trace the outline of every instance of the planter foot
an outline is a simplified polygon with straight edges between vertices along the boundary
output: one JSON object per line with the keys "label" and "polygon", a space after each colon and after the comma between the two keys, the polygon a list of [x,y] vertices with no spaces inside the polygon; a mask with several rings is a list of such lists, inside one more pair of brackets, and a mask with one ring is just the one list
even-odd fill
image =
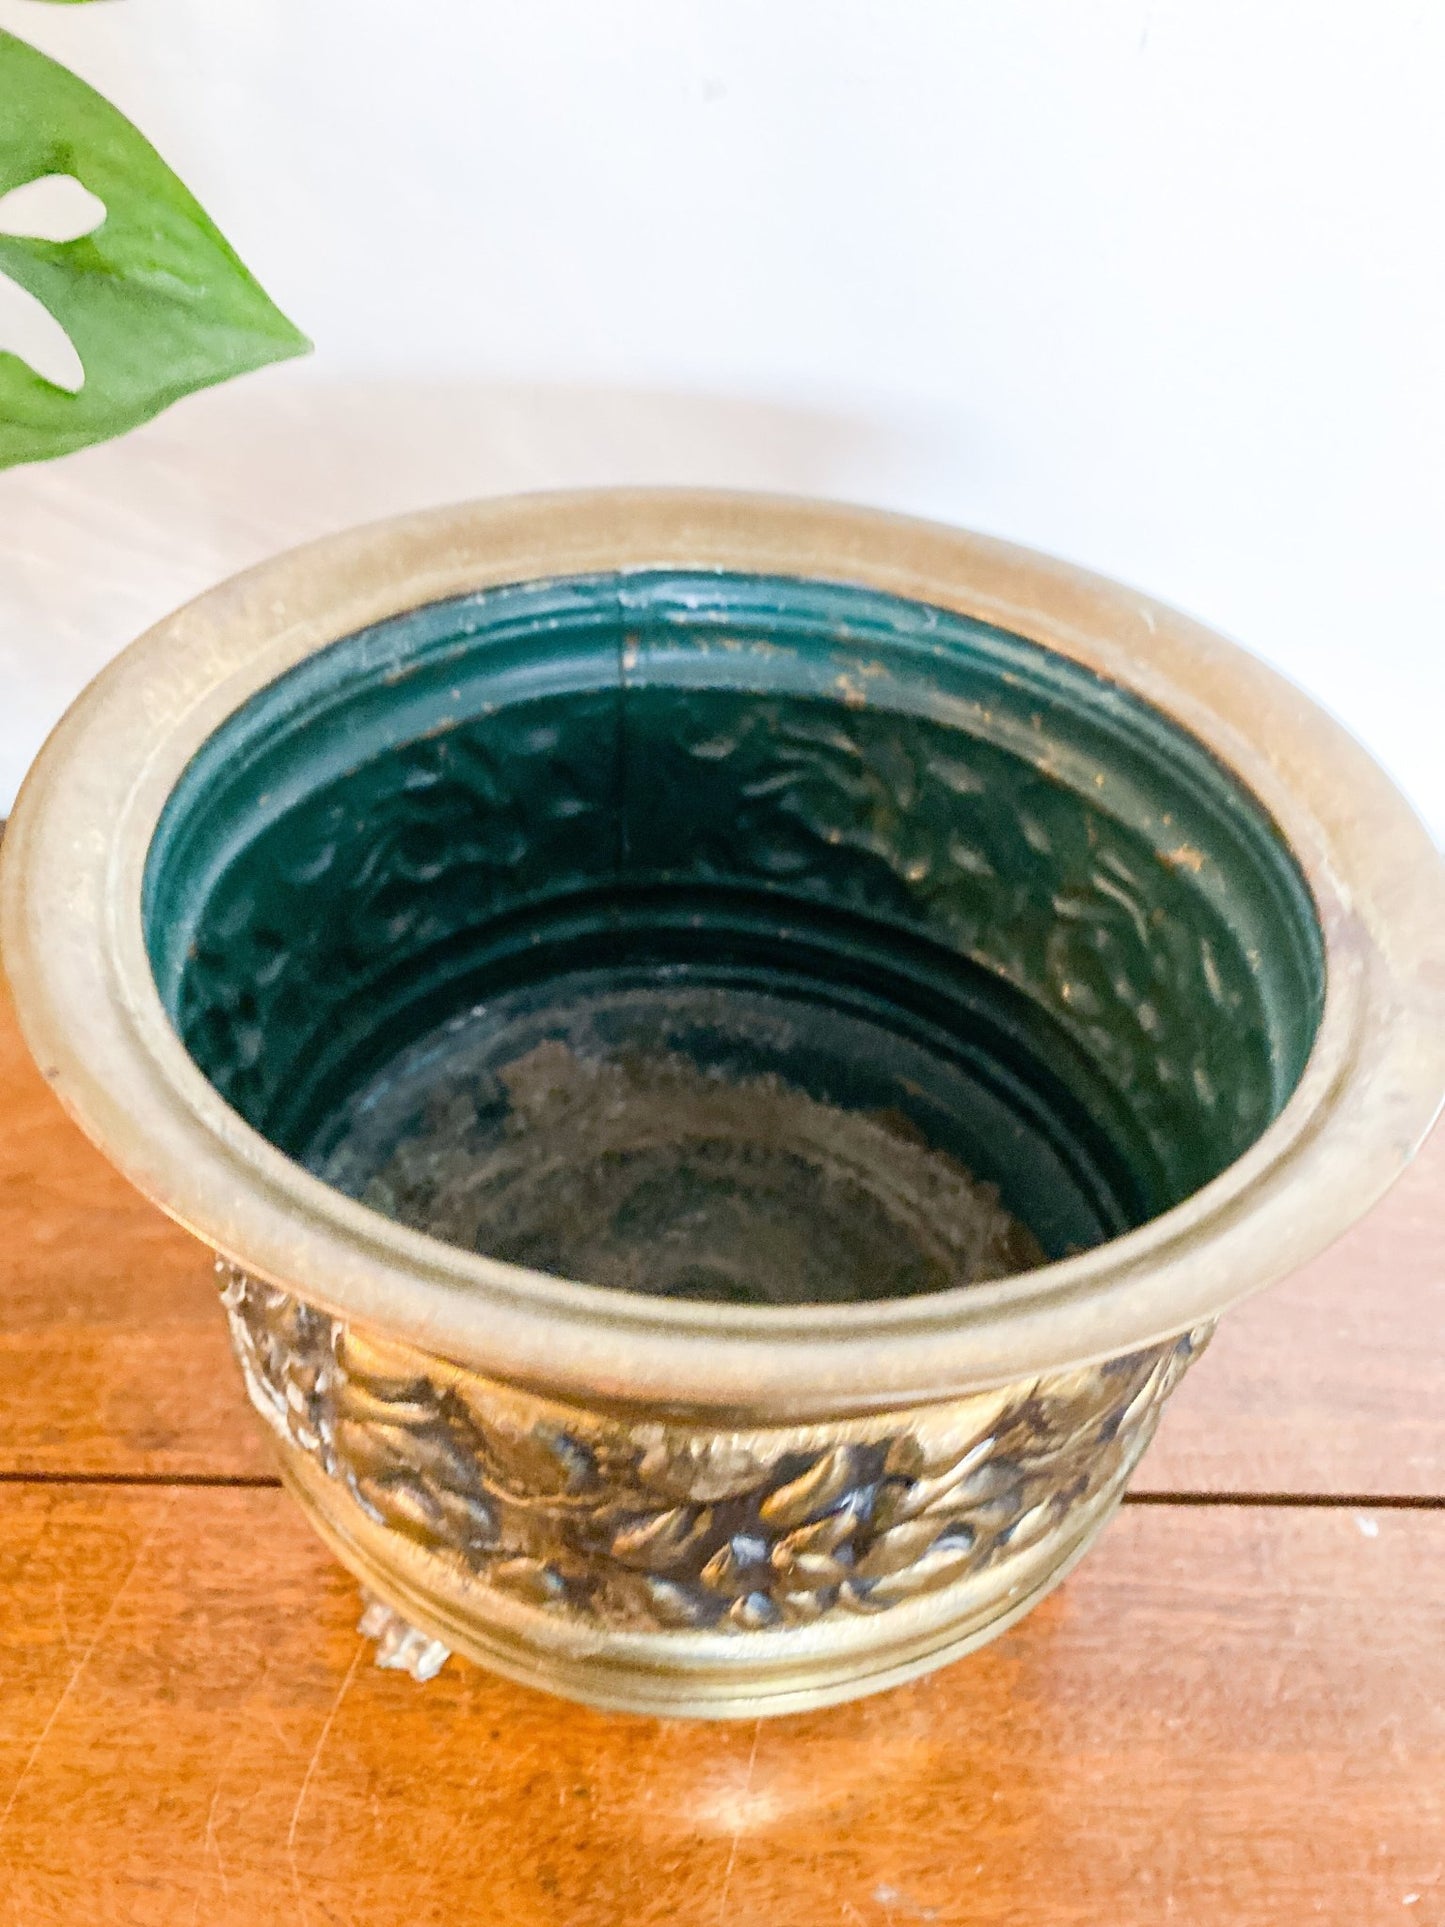
{"label": "planter foot", "polygon": [[416,1628],[379,1598],[363,1589],[361,1594],[363,1609],[357,1631],[375,1642],[375,1664],[380,1668],[406,1671],[419,1685],[434,1678],[452,1655],[445,1645]]}

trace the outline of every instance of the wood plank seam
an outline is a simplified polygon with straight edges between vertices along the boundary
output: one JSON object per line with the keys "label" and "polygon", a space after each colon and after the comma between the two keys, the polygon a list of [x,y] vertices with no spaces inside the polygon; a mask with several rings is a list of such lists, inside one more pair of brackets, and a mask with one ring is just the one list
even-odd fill
{"label": "wood plank seam", "polygon": [[[1128,1506],[1264,1509],[1309,1508],[1321,1510],[1445,1511],[1445,1495],[1362,1492],[1353,1493],[1269,1492],[1242,1492],[1141,1490],[1126,1492],[1123,1503]],[[0,1487],[53,1487],[161,1489],[279,1490],[282,1482],[274,1475],[153,1473],[64,1472],[0,1470]]]}

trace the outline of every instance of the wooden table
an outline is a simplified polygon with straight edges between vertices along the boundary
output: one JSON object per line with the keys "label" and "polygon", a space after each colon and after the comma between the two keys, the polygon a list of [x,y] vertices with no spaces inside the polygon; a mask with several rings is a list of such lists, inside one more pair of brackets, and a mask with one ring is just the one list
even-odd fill
{"label": "wooden table", "polygon": [[1064,1589],[982,1653],[896,1693],[806,1717],[738,1726],[664,1723],[574,1709],[454,1661],[427,1687],[376,1669],[356,1628],[357,1594],[279,1491],[229,1356],[204,1252],[132,1194],[63,1118],[20,1047],[7,1002],[0,1007],[0,1924],[342,1927],[532,1927],[905,1927],[905,1923],[1208,1927],[1445,1922],[1445,1138],[1425,1153],[1388,1202],[1320,1264],[1235,1314],[1178,1395],[1124,1512]]}

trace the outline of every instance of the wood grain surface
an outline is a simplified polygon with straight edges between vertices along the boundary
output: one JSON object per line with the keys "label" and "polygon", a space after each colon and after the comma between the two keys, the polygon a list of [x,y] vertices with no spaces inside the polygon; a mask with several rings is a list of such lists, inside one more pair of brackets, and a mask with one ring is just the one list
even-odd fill
{"label": "wood grain surface", "polygon": [[63,1113],[19,1038],[9,994],[0,979],[0,1473],[202,1476],[270,1474],[264,1443],[251,1421],[218,1309],[209,1260],[202,1246],[137,1197]]}
{"label": "wood grain surface", "polygon": [[1151,1506],[1126,1511],[1064,1590],[984,1652],[920,1683],[855,1705],[788,1720],[730,1727],[607,1716],[562,1704],[454,1661],[427,1687],[375,1669],[355,1629],[356,1597],[279,1492],[30,1488],[0,1493],[0,1869],[15,1922],[420,1927],[458,1922],[783,1927],[1162,1922],[1422,1927],[1445,1920],[1445,1514]]}
{"label": "wood grain surface", "polygon": [[986,1927],[1272,1927],[1313,1920],[1335,1927],[1445,1927],[1445,1293],[1440,1259],[1445,1143],[1437,1141],[1382,1207],[1321,1263],[1237,1312],[1179,1392],[1127,1507],[1063,1589],[988,1649],[918,1684],[846,1708],[736,1728],[607,1716],[551,1700],[454,1661],[427,1687],[376,1669],[356,1630],[357,1594],[277,1488],[231,1361],[204,1251],[130,1192],[60,1113],[0,1004],[0,1927],[429,1927],[476,1920],[497,1927]]}

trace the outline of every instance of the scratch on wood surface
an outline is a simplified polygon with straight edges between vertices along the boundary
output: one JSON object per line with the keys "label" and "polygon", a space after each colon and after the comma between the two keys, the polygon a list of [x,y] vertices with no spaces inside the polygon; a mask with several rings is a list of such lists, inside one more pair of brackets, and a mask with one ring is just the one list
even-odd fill
{"label": "scratch on wood surface", "polygon": [[718,1915],[719,1927],[725,1922],[729,1892],[740,1840],[746,1820],[746,1802],[751,1789],[762,1724],[761,1717],[755,1723],[738,1812],[721,1888]]}
{"label": "scratch on wood surface", "polygon": [[[206,1892],[205,1866],[207,1858],[214,1856],[223,1896],[229,1899],[229,1878],[215,1829],[216,1809],[241,1736],[241,1727],[232,1728],[231,1737],[216,1771],[214,1789],[208,1807],[202,1849],[202,1862],[190,1927],[198,1927],[202,1899]],[[263,1655],[260,1672],[252,1697],[261,1696],[270,1673],[274,1654],[268,1649]],[[278,1736],[285,1737],[273,1716],[273,1725],[277,1725]]]}
{"label": "scratch on wood surface", "polygon": [[313,1775],[323,1752],[333,1724],[349,1689],[360,1661],[370,1644],[368,1640],[360,1639],[349,1666],[339,1685],[334,1701],[324,1720],[301,1781],[286,1838],[286,1848],[295,1895],[303,1921],[308,1917],[296,1859],[295,1844],[300,1817]]}
{"label": "scratch on wood surface", "polygon": [[[174,1495],[167,1494],[151,1526],[145,1533],[124,1578],[114,1593],[103,1617],[79,1658],[72,1660],[67,1680],[13,1784],[0,1817],[0,1840],[4,1834],[17,1800],[66,1704],[109,1628],[133,1578],[141,1566],[151,1545],[169,1519]],[[20,1919],[17,1911],[12,1918]]]}
{"label": "scratch on wood surface", "polygon": [[215,1814],[223,1784],[224,1768],[218,1775],[208,1808],[204,1833],[200,1874],[197,1884],[191,1927],[196,1927],[200,1917],[200,1908],[206,1883],[205,1874],[206,1861],[214,1856],[224,1897],[229,1898],[229,1880],[215,1833]]}

